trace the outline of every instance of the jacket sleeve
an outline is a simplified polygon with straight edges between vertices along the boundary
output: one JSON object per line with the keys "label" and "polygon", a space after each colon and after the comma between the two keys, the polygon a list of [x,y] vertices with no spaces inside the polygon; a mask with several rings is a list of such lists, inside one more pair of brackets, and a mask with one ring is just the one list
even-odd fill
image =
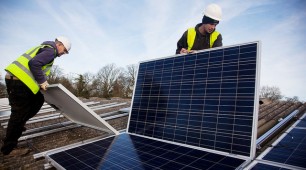
{"label": "jacket sleeve", "polygon": [[48,47],[44,47],[46,48],[40,49],[40,50],[36,56],[30,60],[28,64],[31,71],[36,81],[40,84],[46,81],[47,79],[43,71],[42,72],[42,67],[47,64],[53,61],[54,59],[55,54],[54,53],[54,49]]}
{"label": "jacket sleeve", "polygon": [[187,31],[184,32],[184,33],[177,43],[177,45],[176,54],[180,54],[180,52],[182,48],[186,48],[187,49],[188,48],[187,39]]}
{"label": "jacket sleeve", "polygon": [[223,45],[222,42],[222,36],[223,35],[219,34],[212,47],[221,47]]}

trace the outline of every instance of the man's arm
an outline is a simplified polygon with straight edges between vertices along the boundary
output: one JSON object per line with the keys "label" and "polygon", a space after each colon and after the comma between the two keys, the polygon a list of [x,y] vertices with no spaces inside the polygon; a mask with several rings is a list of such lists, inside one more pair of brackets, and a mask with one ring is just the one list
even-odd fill
{"label": "man's arm", "polygon": [[222,36],[220,33],[217,38],[212,47],[214,48],[215,47],[221,47],[223,45],[222,40]]}
{"label": "man's arm", "polygon": [[37,55],[32,59],[28,62],[30,70],[31,71],[36,81],[40,84],[44,83],[46,81],[46,77],[43,71],[42,72],[42,67],[47,64],[53,61],[54,59],[54,49],[52,48],[47,48],[49,47],[41,49],[40,48],[41,52],[40,50]]}
{"label": "man's arm", "polygon": [[187,39],[187,31],[184,32],[184,33],[177,43],[177,45],[176,54],[180,54],[180,53],[182,49],[183,48],[187,49],[188,48]]}

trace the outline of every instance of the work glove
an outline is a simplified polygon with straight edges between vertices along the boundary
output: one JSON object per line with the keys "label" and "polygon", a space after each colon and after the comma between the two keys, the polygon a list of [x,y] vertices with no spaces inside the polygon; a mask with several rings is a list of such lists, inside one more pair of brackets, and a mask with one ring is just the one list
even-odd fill
{"label": "work glove", "polygon": [[40,84],[40,88],[44,90],[47,90],[47,86],[49,85],[47,81],[43,82],[45,83]]}

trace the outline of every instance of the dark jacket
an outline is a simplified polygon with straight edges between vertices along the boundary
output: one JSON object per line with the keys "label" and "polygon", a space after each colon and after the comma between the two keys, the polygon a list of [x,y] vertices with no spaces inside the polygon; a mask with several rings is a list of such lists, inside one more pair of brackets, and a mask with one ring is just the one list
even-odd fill
{"label": "dark jacket", "polygon": [[[57,48],[56,47],[55,42],[51,41],[45,41],[47,42],[43,42],[42,45],[51,45],[53,48],[46,47],[39,50],[37,54],[34,58],[30,60],[28,64],[31,71],[35,79],[38,83],[39,84],[41,84],[46,81],[46,77],[41,68],[45,65],[52,62],[58,54]],[[53,53],[55,53],[56,50],[56,54]],[[55,48],[55,51],[54,50]]]}
{"label": "dark jacket", "polygon": [[[209,47],[209,40],[210,34],[206,33],[208,34],[202,35],[199,31],[199,27],[203,24],[201,23],[199,24],[197,24],[195,28],[196,32],[196,35],[194,44],[191,50],[199,50],[208,49]],[[186,30],[180,39],[177,43],[177,45],[176,54],[180,54],[180,50],[183,48],[187,49],[188,48],[187,39],[187,30]],[[212,47],[218,47],[222,46],[222,36],[220,33],[217,38]]]}

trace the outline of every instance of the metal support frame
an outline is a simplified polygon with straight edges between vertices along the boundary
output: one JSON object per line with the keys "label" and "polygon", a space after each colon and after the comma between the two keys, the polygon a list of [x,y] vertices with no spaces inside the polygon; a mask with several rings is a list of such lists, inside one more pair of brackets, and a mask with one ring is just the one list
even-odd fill
{"label": "metal support frame", "polygon": [[[18,141],[22,141],[33,138],[50,134],[62,131],[67,130],[74,128],[80,127],[83,125],[73,124],[73,122],[67,121],[69,122],[64,122],[60,124],[62,126],[55,129],[53,129],[46,131],[38,133],[26,135],[19,138]],[[125,113],[121,114],[113,115],[106,117],[102,118],[106,121],[106,120],[110,120],[126,116],[128,116],[128,113]],[[56,126],[59,126],[57,123]],[[41,131],[41,128],[40,129]]]}
{"label": "metal support frame", "polygon": [[[25,123],[28,124],[36,123],[44,121],[51,120],[63,117],[63,116],[59,114],[61,113],[55,112],[57,113],[42,116],[34,117],[30,119],[30,120]],[[101,110],[105,109],[119,106],[127,104],[126,101],[125,103],[121,103],[112,105],[107,104],[105,105],[100,105],[97,107],[96,107],[93,109],[90,107],[93,111]],[[1,127],[2,126],[5,128],[7,128],[8,122],[3,122],[5,123],[1,123]]]}
{"label": "metal support frame", "polygon": [[284,119],[264,134],[259,138],[256,141],[256,148],[259,149],[261,148],[261,144],[265,142],[268,139],[277,131],[281,128],[294,117],[300,112],[297,110],[294,111]]}

